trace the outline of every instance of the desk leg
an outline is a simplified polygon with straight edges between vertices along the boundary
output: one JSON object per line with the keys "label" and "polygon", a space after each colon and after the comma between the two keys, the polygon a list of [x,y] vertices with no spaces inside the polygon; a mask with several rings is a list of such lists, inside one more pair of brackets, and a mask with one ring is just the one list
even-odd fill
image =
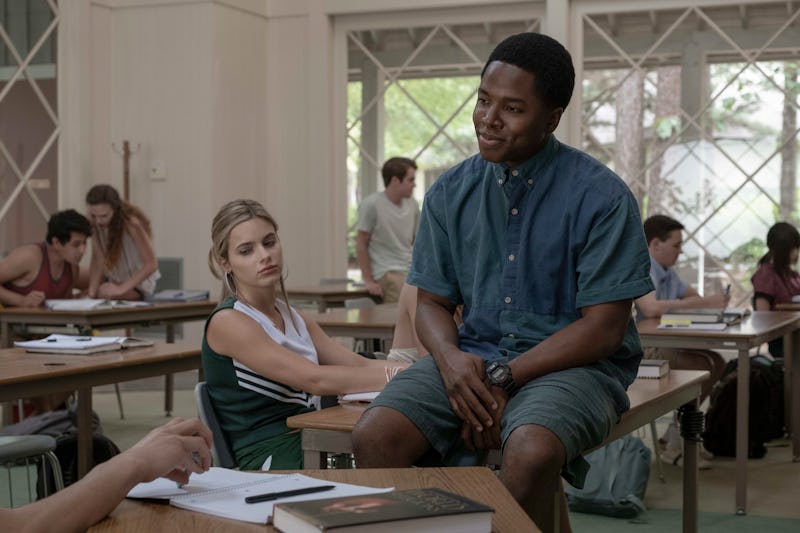
{"label": "desk leg", "polygon": [[681,434],[683,438],[683,533],[696,533],[698,529],[698,482],[699,440],[703,429],[704,415],[697,409],[698,403],[696,399],[684,405],[679,411]]}
{"label": "desk leg", "polygon": [[736,470],[735,511],[737,515],[746,515],[748,446],[749,424],[749,389],[750,367],[749,351],[741,348],[738,355],[737,380],[737,412],[736,435]]}
{"label": "desk leg", "polygon": [[10,327],[8,322],[2,321],[0,324],[0,347],[5,348],[11,347]]}
{"label": "desk leg", "polygon": [[311,450],[304,450],[303,454],[304,456],[304,462],[303,469],[327,469],[327,453]]}
{"label": "desk leg", "polygon": [[792,332],[792,352],[784,352],[784,364],[786,369],[789,369],[791,379],[790,382],[791,392],[790,417],[791,423],[787,426],[790,431],[792,446],[792,454],[794,462],[800,462],[800,352],[800,329]]}
{"label": "desk leg", "polygon": [[[165,389],[164,408],[166,417],[170,417],[174,404],[174,374],[167,374],[165,377]],[[175,339],[175,327],[174,323],[166,323],[166,343],[174,343]]]}
{"label": "desk leg", "polygon": [[794,343],[795,331],[787,334],[783,337],[784,363],[784,379],[783,383],[784,389],[784,424],[786,432],[790,437],[792,433],[792,364],[795,358],[794,353]]}
{"label": "desk leg", "polygon": [[78,392],[78,477],[82,478],[87,474],[91,467],[91,459],[93,455],[92,426],[91,412],[92,410],[92,388],[81,388]]}

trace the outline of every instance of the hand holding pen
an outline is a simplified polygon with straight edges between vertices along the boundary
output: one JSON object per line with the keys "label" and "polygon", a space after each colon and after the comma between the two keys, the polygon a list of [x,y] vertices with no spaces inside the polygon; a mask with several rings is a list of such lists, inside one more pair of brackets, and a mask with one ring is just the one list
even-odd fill
{"label": "hand holding pen", "polygon": [[125,453],[138,460],[143,471],[141,481],[150,481],[159,477],[165,477],[180,484],[188,482],[191,473],[203,473],[211,467],[211,455],[210,451],[212,436],[210,429],[197,419],[188,419],[176,418],[166,424],[154,430]]}

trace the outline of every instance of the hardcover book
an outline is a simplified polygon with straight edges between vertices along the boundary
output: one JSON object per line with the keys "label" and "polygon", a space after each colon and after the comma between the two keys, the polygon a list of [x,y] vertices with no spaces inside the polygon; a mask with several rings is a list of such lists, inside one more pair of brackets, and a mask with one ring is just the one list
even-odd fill
{"label": "hardcover book", "polygon": [[741,307],[731,307],[724,309],[699,308],[697,309],[676,309],[670,310],[662,315],[660,323],[664,325],[716,324],[717,323],[729,325],[736,324],[745,317],[750,314],[750,309]]}
{"label": "hardcover book", "polygon": [[352,533],[383,530],[395,533],[410,532],[416,533],[449,531],[463,533],[490,533],[493,508],[458,495],[436,488],[425,488],[389,492],[382,494],[276,504],[274,510],[273,524],[275,528],[285,533],[317,533],[321,532]]}
{"label": "hardcover book", "polygon": [[667,360],[655,359],[642,359],[639,366],[637,374],[637,378],[652,379],[659,379],[669,373],[669,363]]}
{"label": "hardcover book", "polygon": [[721,322],[723,317],[723,309],[717,308],[699,308],[695,309],[671,309],[662,315],[661,320],[661,324],[679,324],[702,323],[710,323]]}

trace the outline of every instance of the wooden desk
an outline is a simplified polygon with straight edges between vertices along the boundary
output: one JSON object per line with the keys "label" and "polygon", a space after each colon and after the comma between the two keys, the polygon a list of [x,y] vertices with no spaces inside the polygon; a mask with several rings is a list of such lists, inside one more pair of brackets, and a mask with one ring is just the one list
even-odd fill
{"label": "wooden desk", "polygon": [[[438,487],[467,497],[491,506],[495,511],[492,518],[492,531],[498,533],[537,532],[537,528],[492,472],[484,467],[453,468],[364,469],[352,470],[303,470],[303,474],[321,479],[379,487],[394,487],[399,490],[417,488]],[[91,532],[137,533],[143,531],[164,531],[192,533],[196,531],[211,531],[223,533],[230,531],[243,532],[271,532],[276,531],[273,527],[242,522],[201,514],[167,505],[125,499],[108,518],[91,528]],[[391,527],[381,528],[391,532]]]}
{"label": "wooden desk", "polygon": [[736,474],[735,508],[737,514],[746,514],[749,406],[750,349],[777,338],[784,337],[785,367],[792,377],[790,420],[794,461],[800,460],[800,382],[800,357],[797,352],[800,347],[800,314],[786,311],[754,312],[741,323],[720,331],[673,329],[658,329],[659,319],[642,320],[637,325],[642,346],[649,347],[680,349],[732,349],[738,351],[737,383]]}
{"label": "wooden desk", "polygon": [[340,284],[331,284],[287,287],[287,294],[290,300],[294,300],[311,301],[317,303],[319,313],[324,313],[328,307],[343,307],[345,300],[356,298],[369,297],[369,293],[364,285],[357,285],[350,283],[342,283]]}
{"label": "wooden desk", "polygon": [[36,353],[27,353],[21,348],[0,349],[0,402],[50,393],[78,390],[78,457],[79,473],[81,477],[87,472],[92,451],[91,428],[92,387],[96,386],[196,369],[200,367],[200,348],[196,342],[184,342],[170,344],[158,343],[152,347],[127,349],[119,351],[99,353],[85,356]]}
{"label": "wooden desk", "polygon": [[[44,308],[26,308],[12,307],[0,308],[0,347],[7,348],[12,346],[11,335],[12,328],[35,325],[42,326],[59,326],[72,325],[89,332],[93,329],[102,329],[123,328],[162,322],[166,324],[166,343],[175,342],[175,324],[188,321],[205,320],[217,305],[215,301],[201,301],[166,303],[155,303],[151,306],[129,307],[75,311],[57,311]],[[173,383],[172,374],[167,374],[165,385],[165,411],[169,417],[173,409]]]}
{"label": "wooden desk", "polygon": [[[631,407],[614,428],[605,443],[612,441],[687,403],[695,402],[699,396],[702,382],[708,379],[708,372],[672,370],[668,377],[657,380],[637,379],[628,390]],[[327,453],[352,453],[351,431],[366,407],[362,404],[346,404],[287,418],[287,427],[302,429],[302,446],[304,454],[304,467],[321,468],[325,465]],[[684,458],[683,513],[684,531],[697,531],[697,461],[698,453],[697,444],[687,440],[684,444]],[[489,461],[499,464],[496,458]]]}
{"label": "wooden desk", "polygon": [[181,322],[197,320],[205,320],[216,306],[216,301],[204,301],[167,303],[156,303],[150,306],[113,308],[78,311],[58,311],[41,308],[30,308],[8,307],[0,308],[0,345],[4,348],[11,347],[11,328],[33,325],[52,326],[73,325],[84,330],[122,328],[159,322],[164,322],[167,326],[167,342],[174,342],[174,325]]}
{"label": "wooden desk", "polygon": [[317,322],[326,333],[330,336],[348,337],[389,341],[393,338],[397,313],[397,303],[375,305],[377,306],[370,308],[344,309],[333,309],[323,313],[304,313],[306,317]]}

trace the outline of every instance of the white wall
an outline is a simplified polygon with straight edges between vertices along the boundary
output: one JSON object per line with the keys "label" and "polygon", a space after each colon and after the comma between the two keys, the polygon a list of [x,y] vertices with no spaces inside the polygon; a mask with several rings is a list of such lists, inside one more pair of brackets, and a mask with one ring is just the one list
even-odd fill
{"label": "white wall", "polygon": [[[127,138],[137,150],[131,161],[131,200],[152,216],[157,256],[184,256],[186,287],[218,289],[206,266],[211,218],[223,202],[240,196],[261,200],[278,220],[286,254],[290,285],[316,282],[321,277],[342,276],[346,267],[346,196],[344,122],[345,38],[333,30],[336,18],[363,15],[380,18],[398,12],[424,17],[445,9],[478,9],[486,4],[477,0],[176,0],[73,0],[61,3],[72,39],[61,44],[79,51],[61,64],[65,86],[89,92],[82,107],[64,124],[62,152],[68,149],[61,165],[61,205],[81,207],[84,193],[93,183],[108,182],[122,188],[121,157],[111,149]],[[149,166],[160,161],[166,169],[165,179],[151,180]],[[542,1],[509,0],[501,5],[541,6]]]}

